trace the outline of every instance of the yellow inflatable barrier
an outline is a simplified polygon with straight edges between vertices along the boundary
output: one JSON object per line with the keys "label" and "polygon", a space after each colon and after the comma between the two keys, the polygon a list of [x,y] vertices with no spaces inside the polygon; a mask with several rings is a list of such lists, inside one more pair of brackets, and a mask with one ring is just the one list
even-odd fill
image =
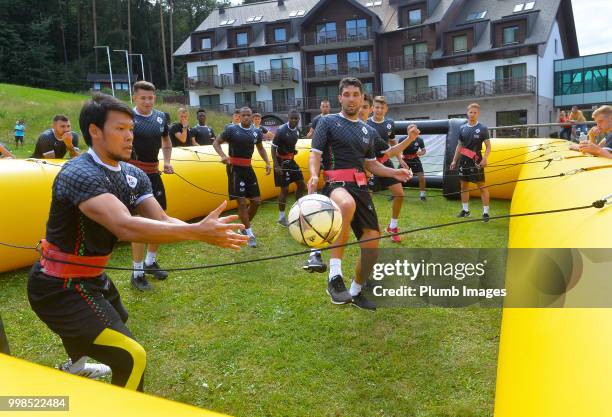
{"label": "yellow inflatable barrier", "polygon": [[[85,416],[90,417],[124,417],[167,417],[171,416],[192,417],[223,417],[223,415],[184,404],[114,386],[110,384],[75,376],[47,367],[35,364],[5,355],[0,353],[0,367],[2,374],[0,381],[0,395],[18,399],[30,396],[49,396],[68,397],[68,411],[37,411],[33,408],[26,410],[18,411],[14,401],[11,408],[7,400],[1,400],[0,416],[29,417],[52,415],[58,417]],[[56,403],[58,408],[61,403]]]}
{"label": "yellow inflatable barrier", "polygon": [[[0,187],[2,193],[0,241],[23,246],[33,246],[44,236],[51,198],[52,182],[66,160],[1,160],[0,165]],[[174,148],[172,154],[172,164],[177,175],[163,175],[164,184],[166,189],[169,215],[184,220],[188,220],[206,215],[228,198],[226,170],[211,145],[202,147]],[[0,273],[31,265],[39,258],[38,254],[33,251],[0,246]],[[254,154],[254,166],[263,200],[278,196],[279,188],[275,187],[273,175],[265,176],[265,165],[256,150]],[[300,150],[295,158],[298,164],[307,174],[309,152],[305,148],[310,147],[310,140],[303,140],[298,143]],[[233,201],[228,205],[228,209],[235,208],[237,204]],[[269,142],[265,146],[270,157]]]}

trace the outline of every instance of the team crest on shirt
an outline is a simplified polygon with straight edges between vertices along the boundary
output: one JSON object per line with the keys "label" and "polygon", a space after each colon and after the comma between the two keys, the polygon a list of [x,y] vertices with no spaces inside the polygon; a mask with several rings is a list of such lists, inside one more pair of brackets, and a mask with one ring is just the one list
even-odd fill
{"label": "team crest on shirt", "polygon": [[389,129],[390,130],[392,126],[390,125],[392,124],[387,124],[387,129]]}
{"label": "team crest on shirt", "polygon": [[134,177],[130,175],[126,175],[126,179],[128,184],[131,188],[135,188],[136,187],[138,182],[137,178]]}
{"label": "team crest on shirt", "polygon": [[163,122],[162,118],[159,116],[157,118],[157,122],[160,124],[164,123]]}
{"label": "team crest on shirt", "polygon": [[476,133],[478,134],[482,131],[480,129],[476,129],[475,132]]}
{"label": "team crest on shirt", "polygon": [[366,127],[364,127],[366,126],[362,127],[362,131],[364,134],[368,134],[368,131]]}

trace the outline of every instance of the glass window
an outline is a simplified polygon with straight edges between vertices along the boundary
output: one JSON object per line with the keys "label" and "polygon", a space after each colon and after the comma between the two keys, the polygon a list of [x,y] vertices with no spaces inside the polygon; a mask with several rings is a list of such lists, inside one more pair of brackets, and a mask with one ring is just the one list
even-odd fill
{"label": "glass window", "polygon": [[366,82],[362,84],[365,92],[372,94],[373,92],[373,83],[371,82]]}
{"label": "glass window", "polygon": [[452,97],[470,95],[474,94],[475,90],[474,77],[474,73],[473,69],[468,71],[453,72],[447,74],[447,96]]}
{"label": "glass window", "polygon": [[367,19],[357,19],[355,20],[346,20],[346,28],[347,38],[352,39],[368,39],[368,34]]}
{"label": "glass window", "polygon": [[252,108],[256,107],[256,92],[241,92],[235,93],[235,104],[236,108],[238,108],[246,106]]}
{"label": "glass window", "polygon": [[285,42],[287,41],[286,30],[285,28],[275,28],[274,31],[274,38],[275,42]]}
{"label": "glass window", "polygon": [[418,43],[404,46],[404,56],[417,58],[415,57],[424,57],[427,53],[427,43],[425,42],[421,42],[423,43]]}
{"label": "glass window", "polygon": [[203,96],[199,96],[200,107],[205,108],[213,108],[217,109],[219,107],[220,103],[220,95],[205,95]]}
{"label": "glass window", "polygon": [[[522,125],[527,124],[527,110],[516,110],[514,111],[502,111],[496,113],[496,126],[511,126]],[[517,135],[517,132],[512,129],[499,129],[497,132],[497,137],[512,137]]]}
{"label": "glass window", "polygon": [[496,66],[496,81],[511,79],[523,78],[526,77],[526,64],[514,64],[516,65]]}
{"label": "glass window", "polygon": [[101,84],[99,82],[95,82],[94,85],[94,90],[101,90]]}
{"label": "glass window", "polygon": [[197,68],[197,75],[200,80],[205,80],[211,78],[216,75],[217,75],[217,66],[201,66]]}
{"label": "glass window", "polygon": [[336,54],[331,54],[329,55],[322,55],[314,57],[314,70],[317,75],[337,74],[338,70],[338,62]]}
{"label": "glass window", "polygon": [[370,70],[369,51],[363,51],[359,52],[347,52],[347,62],[349,71],[365,72],[369,72]]}
{"label": "glass window", "polygon": [[422,22],[422,18],[421,9],[414,9],[408,11],[408,25],[416,25],[421,23]]}
{"label": "glass window", "polygon": [[276,70],[289,69],[293,68],[293,58],[284,58],[282,59],[274,59],[270,60],[270,65],[271,69]]}
{"label": "glass window", "polygon": [[316,26],[317,38],[317,43],[325,43],[332,42],[337,40],[336,22],[327,22],[329,23],[319,24]]}
{"label": "glass window", "polygon": [[460,36],[455,36],[452,38],[453,42],[453,51],[454,53],[467,52],[468,48],[467,43],[467,35],[458,35]]}
{"label": "glass window", "polygon": [[607,89],[607,85],[608,69],[604,67],[599,68],[592,68],[584,70],[584,93],[606,91]]}
{"label": "glass window", "polygon": [[518,26],[513,26],[511,27],[507,27],[503,28],[502,41],[503,45],[518,43]]}
{"label": "glass window", "polygon": [[332,107],[336,108],[340,105],[337,98],[339,91],[337,85],[333,86],[319,86],[315,87],[315,102],[317,103],[317,107],[321,100],[325,99],[329,100]]}
{"label": "glass window", "polygon": [[295,106],[295,89],[278,89],[276,90],[272,90],[273,111],[286,111],[291,106]]}
{"label": "glass window", "polygon": [[204,50],[210,50],[212,47],[211,42],[211,38],[207,37],[201,39],[201,49]]}
{"label": "glass window", "polygon": [[236,45],[239,47],[248,45],[248,36],[246,32],[241,32],[236,34]]}
{"label": "glass window", "polygon": [[404,91],[407,96],[412,96],[426,92],[428,88],[428,76],[421,77],[417,77],[407,78],[404,81]]}

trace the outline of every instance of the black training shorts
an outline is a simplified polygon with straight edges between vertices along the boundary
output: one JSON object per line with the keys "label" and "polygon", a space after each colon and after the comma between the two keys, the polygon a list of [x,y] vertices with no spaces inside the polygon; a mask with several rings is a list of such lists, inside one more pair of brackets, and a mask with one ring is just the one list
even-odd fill
{"label": "black training shorts", "polygon": [[303,181],[304,179],[302,172],[295,160],[284,160],[281,165],[282,171],[279,175],[275,170],[274,175],[275,187],[286,187],[295,182]]}
{"label": "black training shorts", "polygon": [[234,200],[240,198],[253,198],[261,196],[256,175],[253,167],[247,167],[231,165],[227,165],[226,169],[228,177],[228,192],[230,200]]}
{"label": "black training shorts", "polygon": [[405,160],[406,163],[411,170],[413,174],[423,173],[424,172],[422,164],[420,158],[413,158],[415,159],[411,159]]}
{"label": "black training shorts", "polygon": [[477,167],[473,160],[462,155],[459,161],[458,175],[460,180],[465,182],[476,183],[485,182],[485,177],[484,168]]}
{"label": "black training shorts", "polygon": [[164,211],[167,209],[167,205],[165,189],[160,173],[153,174],[147,174],[152,186],[153,195],[160,205]]}
{"label": "black training shorts", "polygon": [[364,229],[370,229],[380,232],[377,215],[374,205],[367,187],[360,187],[353,183],[326,183],[322,191],[323,195],[330,196],[333,190],[339,187],[344,188],[353,198],[356,205],[356,209],[351,223],[351,227],[357,239],[361,239]]}

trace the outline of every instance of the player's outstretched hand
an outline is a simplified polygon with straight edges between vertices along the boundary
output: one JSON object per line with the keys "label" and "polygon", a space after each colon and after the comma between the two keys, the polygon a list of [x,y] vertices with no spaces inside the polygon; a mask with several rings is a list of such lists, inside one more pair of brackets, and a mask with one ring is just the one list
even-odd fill
{"label": "player's outstretched hand", "polygon": [[308,185],[308,193],[311,194],[318,192],[317,191],[319,182],[319,178],[317,177],[311,177],[308,182],[307,187]]}
{"label": "player's outstretched hand", "polygon": [[163,172],[166,174],[174,174],[174,172],[173,168],[171,164],[164,164],[164,167]]}
{"label": "player's outstretched hand", "polygon": [[401,182],[405,182],[410,180],[413,176],[412,171],[409,169],[397,169],[393,177],[397,180]]}
{"label": "player's outstretched hand", "polygon": [[223,217],[219,217],[227,205],[227,201],[225,201],[197,224],[197,239],[204,242],[220,247],[238,250],[247,243],[248,236],[237,233],[235,231],[244,229],[244,224],[231,223],[239,218],[235,215]]}

